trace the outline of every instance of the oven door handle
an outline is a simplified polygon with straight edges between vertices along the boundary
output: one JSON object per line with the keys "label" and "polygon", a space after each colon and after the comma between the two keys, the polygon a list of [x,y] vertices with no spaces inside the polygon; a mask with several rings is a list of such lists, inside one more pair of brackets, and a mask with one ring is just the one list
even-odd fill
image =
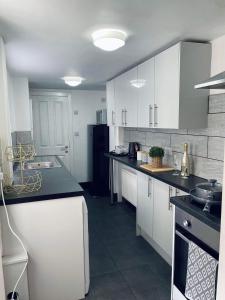
{"label": "oven door handle", "polygon": [[177,235],[185,241],[185,242],[190,243],[190,240],[182,234],[177,230],[175,232],[176,236]]}

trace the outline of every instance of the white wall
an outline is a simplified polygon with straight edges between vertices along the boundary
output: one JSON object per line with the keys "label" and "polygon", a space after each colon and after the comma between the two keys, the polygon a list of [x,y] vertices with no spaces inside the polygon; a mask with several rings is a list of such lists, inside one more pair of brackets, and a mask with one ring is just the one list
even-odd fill
{"label": "white wall", "polygon": [[[72,106],[72,110],[73,130],[73,139],[74,151],[73,149],[74,157],[74,167],[72,171],[78,182],[86,182],[90,180],[90,173],[88,161],[88,133],[87,129],[88,124],[96,124],[96,110],[106,108],[106,102],[102,102],[102,97],[104,100],[106,96],[105,91],[71,91]],[[74,115],[74,111],[78,111],[78,115]],[[80,136],[74,136],[77,132]]]}
{"label": "white wall", "polygon": [[[212,46],[212,51],[211,70],[211,74],[212,76],[225,71],[225,35],[222,36],[216,39],[211,42]],[[219,90],[213,89],[215,90],[210,90],[210,93],[213,94],[224,93],[224,90]]]}
{"label": "white wall", "polygon": [[24,77],[14,77],[10,74],[8,72],[8,83],[9,81],[8,88],[10,108],[10,112],[11,130],[14,131],[30,131],[31,129],[30,109],[29,92],[28,79]]}

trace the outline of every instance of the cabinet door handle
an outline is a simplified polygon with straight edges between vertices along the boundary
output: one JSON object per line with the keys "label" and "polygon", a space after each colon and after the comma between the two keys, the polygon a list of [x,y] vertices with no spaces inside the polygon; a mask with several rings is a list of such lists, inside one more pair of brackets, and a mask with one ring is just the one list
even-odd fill
{"label": "cabinet door handle", "polygon": [[112,125],[115,125],[115,113],[112,109]]}
{"label": "cabinet door handle", "polygon": [[172,204],[170,203],[170,199],[172,195],[172,188],[173,187],[169,186],[169,191],[168,204],[168,210],[170,211],[172,208]]}
{"label": "cabinet door handle", "polygon": [[125,114],[125,126],[127,126],[127,110],[125,108],[124,112]]}
{"label": "cabinet door handle", "polygon": [[122,125],[124,125],[124,110],[122,110]]}
{"label": "cabinet door handle", "polygon": [[113,126],[114,124],[114,123],[113,120],[114,122],[113,117],[113,109],[112,111],[111,120]]}
{"label": "cabinet door handle", "polygon": [[155,103],[154,108],[154,126],[157,127],[158,123],[158,107]]}
{"label": "cabinet door handle", "polygon": [[151,184],[151,178],[149,178],[148,181],[148,197],[150,197],[152,193],[151,190],[151,186],[150,188]]}
{"label": "cabinet door handle", "polygon": [[152,105],[149,105],[149,127],[152,127]]}

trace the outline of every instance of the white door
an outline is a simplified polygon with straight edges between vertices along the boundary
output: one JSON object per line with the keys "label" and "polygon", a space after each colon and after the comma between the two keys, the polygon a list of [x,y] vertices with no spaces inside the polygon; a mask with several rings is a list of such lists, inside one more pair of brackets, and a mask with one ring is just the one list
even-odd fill
{"label": "white door", "polygon": [[125,73],[125,93],[126,97],[125,98],[125,126],[128,127],[137,127],[137,120],[138,112],[137,114],[138,106],[138,88],[132,85],[133,80],[137,80],[137,67],[134,68]]}
{"label": "white door", "polygon": [[114,126],[116,123],[115,103],[114,86],[114,80],[110,80],[112,81],[108,81],[106,85],[106,89],[107,107],[107,122],[108,126]]}
{"label": "white door", "polygon": [[124,87],[125,79],[125,74],[123,74],[119,76],[114,80],[115,88],[115,101],[116,119],[116,126],[124,127],[125,125],[125,117],[124,110],[125,112],[125,107],[126,91]]}
{"label": "white door", "polygon": [[136,207],[137,205],[137,174],[130,171],[126,169],[122,169],[121,172],[121,182],[122,196],[128,201]]}
{"label": "white door", "polygon": [[152,238],[153,232],[153,189],[152,178],[149,176],[139,172],[138,175],[138,192],[137,213],[137,223],[143,230],[148,236]]}
{"label": "white door", "polygon": [[145,128],[153,127],[154,123],[153,116],[154,103],[155,93],[155,77],[154,79],[155,75],[154,57],[138,66],[138,80],[142,81],[143,79],[143,84],[144,85],[139,88],[138,111],[138,127]]}
{"label": "white door", "polygon": [[48,95],[40,96],[32,96],[33,122],[33,128],[34,142],[37,154],[38,155],[56,155],[60,157],[70,172],[71,168],[71,155],[70,132],[70,104],[68,96]]}
{"label": "white door", "polygon": [[174,46],[157,55],[155,58],[155,97],[154,114],[155,118],[154,123],[155,127],[162,128],[179,128],[179,104],[180,82],[180,43]]}
{"label": "white door", "polygon": [[132,86],[132,82],[133,80],[137,80],[137,67],[136,67],[118,76],[115,80],[115,92],[116,114],[117,118],[116,123],[117,126],[128,127],[137,127],[137,119],[138,97],[138,88]]}
{"label": "white door", "polygon": [[153,238],[158,245],[172,258],[172,254],[173,224],[173,220],[172,207],[170,203],[170,198],[172,191],[170,186],[158,180],[153,179],[154,185],[153,190],[154,198],[153,229]]}

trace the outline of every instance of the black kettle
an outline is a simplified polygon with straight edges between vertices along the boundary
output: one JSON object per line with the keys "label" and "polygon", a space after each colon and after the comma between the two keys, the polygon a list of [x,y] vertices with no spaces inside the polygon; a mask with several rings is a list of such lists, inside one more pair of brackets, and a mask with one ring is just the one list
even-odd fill
{"label": "black kettle", "polygon": [[137,158],[137,151],[141,150],[140,149],[140,144],[136,142],[131,142],[129,143],[129,147],[128,156],[131,158]]}

